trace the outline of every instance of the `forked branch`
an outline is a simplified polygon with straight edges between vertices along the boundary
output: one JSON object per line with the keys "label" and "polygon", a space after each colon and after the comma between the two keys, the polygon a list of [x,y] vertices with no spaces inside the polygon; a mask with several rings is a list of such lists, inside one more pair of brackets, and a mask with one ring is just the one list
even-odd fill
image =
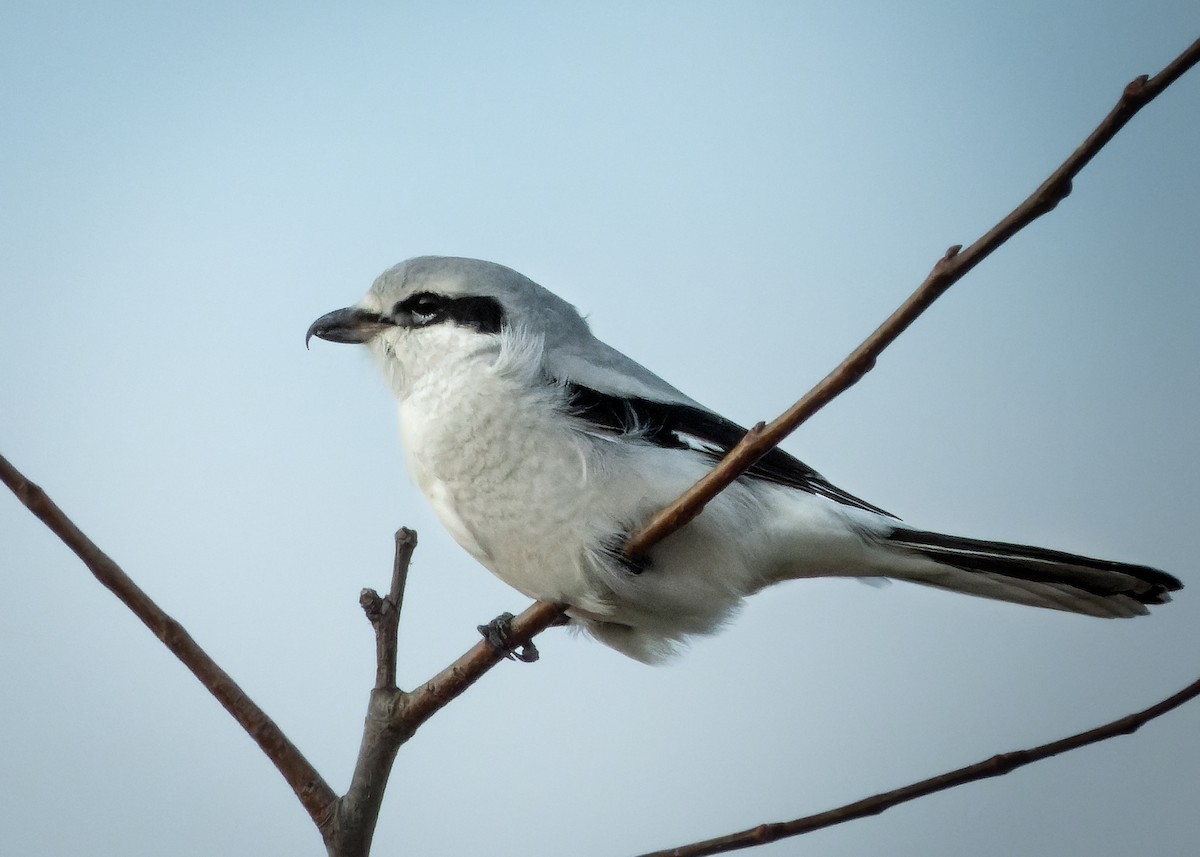
{"label": "forked branch", "polygon": [[[301,753],[171,616],[166,614],[37,487],[0,456],[0,480],[84,562],[94,575],[141,619],[245,729],[280,771],[326,839],[330,854],[358,857],[368,853],[382,794],[397,749],[417,728],[504,658],[490,643],[481,641],[451,665],[409,694],[396,688],[395,628],[411,546],[398,537],[396,566],[388,599],[365,599],[377,633],[377,674],[354,780],[346,797],[340,800]],[[1051,210],[1070,193],[1072,180],[1135,114],[1200,60],[1200,39],[1157,75],[1135,79],[1125,90],[1116,106],[1090,136],[1027,200],[967,249],[952,247],[908,300],[816,387],[772,423],[755,426],[712,472],[630,538],[625,550],[631,556],[639,555],[698,515],[705,504],[815,412],[867,374],[882,351],[955,282],[1026,225]],[[1145,711],[1097,729],[1032,750],[998,756],[986,762],[807,819],[773,825],[659,854],[689,855],[712,854],[769,841],[879,811],[900,802],[975,779],[1001,774],[1027,763],[1128,731],[1200,694],[1200,682]],[[509,641],[518,647],[563,618],[561,607],[537,602],[513,621]]]}
{"label": "forked branch", "polygon": [[402,705],[405,694],[396,686],[396,669],[398,657],[398,630],[409,567],[418,538],[414,531],[402,527],[395,535],[395,551],[390,587],[387,596],[380,596],[374,589],[363,589],[359,601],[375,632],[377,659],[376,685],[370,694],[358,758],[347,793],[337,800],[319,827],[330,857],[368,857],[388,780],[399,748],[413,732],[393,723],[395,710]]}

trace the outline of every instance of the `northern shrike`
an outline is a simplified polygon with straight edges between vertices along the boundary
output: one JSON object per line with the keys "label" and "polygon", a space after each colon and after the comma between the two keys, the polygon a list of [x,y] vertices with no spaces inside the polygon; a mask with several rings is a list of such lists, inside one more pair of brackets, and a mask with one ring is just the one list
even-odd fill
{"label": "northern shrike", "polygon": [[514,270],[482,260],[419,256],[385,271],[357,305],[326,314],[313,323],[307,335],[341,343],[365,343],[378,360],[399,403],[400,429],[411,474],[454,539],[492,573],[531,598],[567,605],[571,620],[614,649],[643,661],[657,661],[690,636],[711,633],[728,620],[744,597],[781,580],[822,576],[893,578],[994,599],[1103,617],[1145,615],[1147,605],[1166,603],[1182,583],[1154,568],[1079,556],[1048,549],[939,534],[910,527],[885,511],[836,487],[790,454],[775,448],[707,506],[698,518],[633,562],[621,554],[624,537],[699,479],[744,433],[744,429],[696,402],[597,337],[571,305]]}

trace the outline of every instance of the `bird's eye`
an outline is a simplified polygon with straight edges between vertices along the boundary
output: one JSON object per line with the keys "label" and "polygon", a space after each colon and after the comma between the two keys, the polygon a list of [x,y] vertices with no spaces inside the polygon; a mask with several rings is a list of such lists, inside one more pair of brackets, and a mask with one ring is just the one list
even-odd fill
{"label": "bird's eye", "polygon": [[401,302],[395,308],[395,315],[405,314],[409,316],[415,325],[426,325],[440,320],[444,309],[444,301],[442,297],[432,293],[424,292],[412,296]]}

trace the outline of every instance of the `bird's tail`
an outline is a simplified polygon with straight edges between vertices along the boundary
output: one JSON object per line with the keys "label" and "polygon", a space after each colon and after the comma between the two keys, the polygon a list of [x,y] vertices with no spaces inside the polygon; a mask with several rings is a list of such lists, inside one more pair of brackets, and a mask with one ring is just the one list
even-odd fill
{"label": "bird's tail", "polygon": [[904,553],[908,559],[922,558],[931,562],[904,562],[904,579],[941,588],[994,599],[1103,617],[1126,617],[1147,614],[1147,606],[1170,602],[1170,593],[1183,587],[1175,576],[1150,567],[1096,559],[1043,548],[945,535],[899,526],[882,541],[887,548]]}

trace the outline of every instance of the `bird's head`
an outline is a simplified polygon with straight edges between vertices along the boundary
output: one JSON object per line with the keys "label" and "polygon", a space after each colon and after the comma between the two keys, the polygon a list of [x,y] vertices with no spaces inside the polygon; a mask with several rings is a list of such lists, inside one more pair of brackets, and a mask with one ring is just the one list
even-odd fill
{"label": "bird's head", "polygon": [[500,354],[501,348],[515,337],[537,343],[571,334],[590,337],[586,324],[572,306],[512,269],[490,262],[465,258],[426,256],[407,260],[383,272],[358,304],[325,314],[312,323],[306,334],[306,346],[313,336],[332,342],[367,344],[377,356],[399,392],[416,377],[446,364],[449,358]]}

